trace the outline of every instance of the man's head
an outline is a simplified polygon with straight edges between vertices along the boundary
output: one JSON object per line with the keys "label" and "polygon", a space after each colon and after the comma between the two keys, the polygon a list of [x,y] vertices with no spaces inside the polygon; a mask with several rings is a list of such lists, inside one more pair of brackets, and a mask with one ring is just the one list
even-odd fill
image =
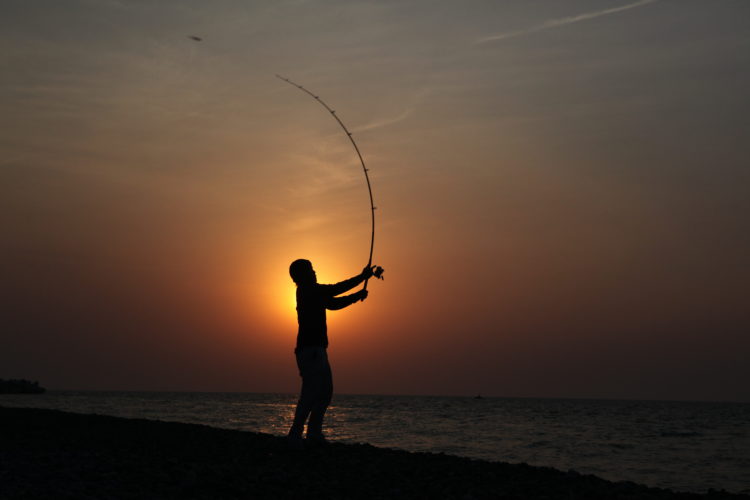
{"label": "man's head", "polygon": [[294,282],[298,285],[304,284],[317,283],[317,277],[310,261],[305,259],[298,259],[291,263],[289,270],[290,275]]}

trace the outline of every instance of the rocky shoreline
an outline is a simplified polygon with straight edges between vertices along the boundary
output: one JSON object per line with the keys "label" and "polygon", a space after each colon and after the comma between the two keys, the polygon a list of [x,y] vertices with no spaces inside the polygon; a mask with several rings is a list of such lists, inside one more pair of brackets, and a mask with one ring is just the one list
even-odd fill
{"label": "rocky shoreline", "polygon": [[378,448],[369,445],[333,443],[326,447],[299,451],[290,451],[284,438],[265,434],[221,429],[198,425],[69,413],[51,410],[0,407],[0,499],[68,498],[73,499],[186,499],[328,498],[335,499],[487,499],[491,498],[526,499],[737,499],[750,497],[714,491],[705,494],[677,493],[627,482],[612,482],[593,476],[526,465],[489,462],[438,454],[418,453]]}

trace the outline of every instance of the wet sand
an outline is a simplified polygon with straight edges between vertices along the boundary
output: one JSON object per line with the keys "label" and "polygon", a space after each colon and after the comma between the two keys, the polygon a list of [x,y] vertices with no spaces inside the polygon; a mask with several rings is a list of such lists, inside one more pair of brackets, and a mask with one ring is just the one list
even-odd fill
{"label": "wet sand", "polygon": [[543,499],[649,499],[750,498],[713,491],[703,495],[673,492],[625,482],[611,482],[592,476],[527,465],[489,462],[438,454],[416,453],[378,448],[369,445],[333,443],[326,447],[299,451],[288,450],[285,438],[264,434],[220,429],[197,425],[68,413],[59,411],[0,407],[0,499],[15,499],[121,499],[218,499],[261,498],[288,499],[317,498],[354,499],[433,499],[452,498],[464,500],[492,498]]}

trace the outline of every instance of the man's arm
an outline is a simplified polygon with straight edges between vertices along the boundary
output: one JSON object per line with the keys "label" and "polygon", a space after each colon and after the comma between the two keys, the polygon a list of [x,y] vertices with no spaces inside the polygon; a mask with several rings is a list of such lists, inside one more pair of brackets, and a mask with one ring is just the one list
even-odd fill
{"label": "man's arm", "polygon": [[342,309],[360,300],[363,300],[367,297],[368,293],[366,290],[361,290],[352,294],[341,297],[331,297],[327,300],[326,304],[326,308],[330,310],[337,310]]}
{"label": "man's arm", "polygon": [[330,285],[326,285],[331,296],[334,297],[350,290],[372,276],[372,269],[367,265],[363,270],[361,274],[336,284]]}

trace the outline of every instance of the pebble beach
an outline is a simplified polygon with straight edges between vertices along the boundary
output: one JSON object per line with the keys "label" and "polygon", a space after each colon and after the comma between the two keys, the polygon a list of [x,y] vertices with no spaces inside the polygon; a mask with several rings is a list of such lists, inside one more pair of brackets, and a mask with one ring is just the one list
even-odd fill
{"label": "pebble beach", "polygon": [[54,410],[0,407],[0,499],[132,499],[137,498],[164,499],[351,498],[378,499],[480,499],[499,498],[552,499],[601,498],[624,499],[737,499],[750,497],[712,490],[702,494],[676,492],[625,482],[612,482],[590,475],[526,465],[484,461],[439,454],[417,453],[373,447],[367,444],[334,443],[301,451],[289,449],[285,438],[266,434],[214,428],[200,425],[71,413]]}

